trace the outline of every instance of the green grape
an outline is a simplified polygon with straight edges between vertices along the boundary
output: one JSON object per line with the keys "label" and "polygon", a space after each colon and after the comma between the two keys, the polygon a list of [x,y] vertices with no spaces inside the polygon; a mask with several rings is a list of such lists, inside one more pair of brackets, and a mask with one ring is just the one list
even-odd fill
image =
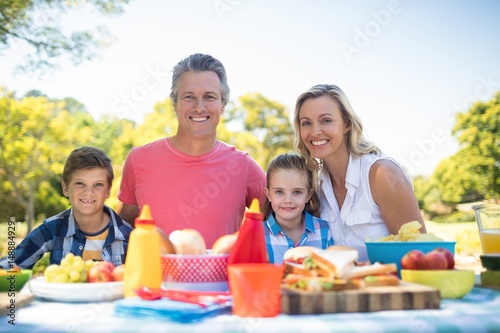
{"label": "green grape", "polygon": [[68,281],[68,275],[64,273],[62,273],[55,276],[51,279],[51,282],[60,283],[67,283]]}
{"label": "green grape", "polygon": [[60,266],[63,267],[71,266],[71,263],[67,258],[63,258],[60,263]]}
{"label": "green grape", "polygon": [[86,269],[88,270],[92,267],[94,266],[94,261],[90,259],[88,260],[86,260],[85,263]]}
{"label": "green grape", "polygon": [[73,269],[71,265],[67,266],[62,267],[63,271],[68,275],[70,274]]}
{"label": "green grape", "polygon": [[80,272],[76,270],[72,270],[69,275],[69,278],[71,282],[79,282],[80,278]]}
{"label": "green grape", "polygon": [[63,259],[65,259],[69,262],[68,263],[72,264],[74,260],[75,256],[74,254],[70,252],[71,253],[66,254],[65,258]]}
{"label": "green grape", "polygon": [[46,278],[48,282],[52,282],[54,277],[60,274],[64,274],[64,272],[62,268],[58,265],[54,264],[52,264],[45,270],[44,275]]}
{"label": "green grape", "polygon": [[85,263],[81,257],[80,260],[78,260],[76,259],[80,257],[77,257],[76,257],[72,265],[72,267],[73,269],[78,271],[79,272],[83,271],[85,268],[86,270]]}
{"label": "green grape", "polygon": [[59,266],[55,264],[52,264],[48,266],[45,270],[44,274],[45,276],[50,275],[55,271],[58,271],[60,267]]}
{"label": "green grape", "polygon": [[80,282],[87,282],[88,277],[87,270],[82,270],[84,271],[80,272]]}
{"label": "green grape", "polygon": [[60,265],[53,264],[47,267],[44,274],[47,282],[66,283],[74,283],[87,282],[88,278],[88,274],[87,272],[90,267],[94,266],[94,262],[91,260],[84,261],[82,257],[69,253],[62,259]]}

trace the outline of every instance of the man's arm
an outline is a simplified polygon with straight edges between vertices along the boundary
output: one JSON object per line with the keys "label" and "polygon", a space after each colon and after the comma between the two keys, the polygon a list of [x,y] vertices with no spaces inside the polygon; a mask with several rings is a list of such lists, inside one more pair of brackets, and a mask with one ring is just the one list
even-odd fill
{"label": "man's arm", "polygon": [[138,216],[139,212],[139,207],[136,205],[124,204],[120,201],[116,210],[116,211],[121,218],[125,221],[129,223],[133,227],[135,227],[135,218]]}

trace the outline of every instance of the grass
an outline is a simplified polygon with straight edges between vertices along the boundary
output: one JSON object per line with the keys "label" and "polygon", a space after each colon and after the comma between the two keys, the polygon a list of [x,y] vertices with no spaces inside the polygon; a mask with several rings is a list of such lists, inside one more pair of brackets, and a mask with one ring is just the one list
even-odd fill
{"label": "grass", "polygon": [[426,227],[428,232],[431,232],[447,241],[455,241],[457,242],[455,250],[459,253],[472,255],[477,254],[482,252],[477,224],[475,221],[471,222],[441,223],[430,221],[426,221]]}
{"label": "grass", "polygon": [[[8,240],[9,232],[8,223],[0,223],[0,257],[6,256],[8,251]],[[15,222],[15,230],[16,244],[20,243],[22,239],[26,236],[27,232],[27,223],[21,222]]]}

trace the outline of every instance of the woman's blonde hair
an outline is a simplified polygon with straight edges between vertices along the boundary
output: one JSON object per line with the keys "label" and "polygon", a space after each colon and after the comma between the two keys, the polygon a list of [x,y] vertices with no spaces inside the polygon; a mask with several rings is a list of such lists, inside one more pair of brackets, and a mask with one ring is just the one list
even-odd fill
{"label": "woman's blonde hair", "polygon": [[313,170],[318,170],[323,162],[314,158],[311,154],[301,139],[300,130],[300,109],[306,100],[316,98],[323,96],[328,96],[338,102],[342,117],[345,123],[350,126],[350,130],[344,135],[348,151],[355,157],[359,157],[365,154],[374,154],[381,155],[381,150],[375,144],[367,140],[363,135],[363,127],[360,119],[353,110],[347,97],[343,91],[337,85],[321,84],[314,86],[299,96],[296,103],[294,114],[294,128],[295,136],[294,143],[297,150],[306,160],[307,166]]}

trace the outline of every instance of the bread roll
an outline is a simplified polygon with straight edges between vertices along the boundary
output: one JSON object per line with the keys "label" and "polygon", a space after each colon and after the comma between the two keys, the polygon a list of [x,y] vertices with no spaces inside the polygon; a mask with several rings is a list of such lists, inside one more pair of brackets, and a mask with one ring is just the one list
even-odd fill
{"label": "bread roll", "polygon": [[175,230],[169,235],[169,239],[173,245],[175,250],[175,254],[194,255],[201,255],[207,254],[205,241],[201,235],[197,230],[191,229],[184,229],[180,230]]}
{"label": "bread roll", "polygon": [[343,251],[350,250],[354,250],[358,251],[353,247],[346,246],[340,245],[332,245],[328,247],[327,246],[326,250],[331,251]]}
{"label": "bread roll", "polygon": [[315,247],[307,246],[298,246],[300,247],[296,247],[288,249],[284,254],[284,260],[287,261],[295,261],[299,259],[302,259],[311,255],[312,252],[316,249]]}
{"label": "bread roll", "polygon": [[175,254],[175,249],[172,243],[169,239],[169,238],[162,229],[157,227],[157,230],[160,235],[161,249],[162,254]]}
{"label": "bread roll", "polygon": [[211,253],[214,254],[229,254],[231,251],[237,239],[238,235],[236,234],[228,234],[222,236],[218,238],[214,244],[213,244]]}

